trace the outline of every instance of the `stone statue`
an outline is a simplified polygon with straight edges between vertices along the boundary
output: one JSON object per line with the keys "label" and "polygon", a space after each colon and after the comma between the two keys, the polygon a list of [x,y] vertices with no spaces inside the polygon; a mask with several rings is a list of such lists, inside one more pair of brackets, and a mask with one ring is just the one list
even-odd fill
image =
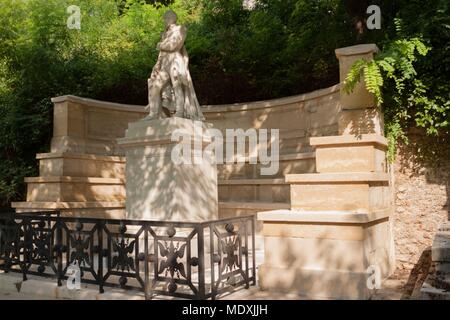
{"label": "stone statue", "polygon": [[154,67],[148,83],[149,97],[149,115],[143,120],[160,119],[166,116],[170,116],[171,111],[175,113],[175,117],[179,117],[184,118],[203,121],[204,119],[195,91],[188,67],[189,61],[188,55],[184,45],[187,33],[186,27],[177,25],[177,14],[171,10],[165,13],[164,18],[166,28],[157,47],[159,54],[157,62]]}

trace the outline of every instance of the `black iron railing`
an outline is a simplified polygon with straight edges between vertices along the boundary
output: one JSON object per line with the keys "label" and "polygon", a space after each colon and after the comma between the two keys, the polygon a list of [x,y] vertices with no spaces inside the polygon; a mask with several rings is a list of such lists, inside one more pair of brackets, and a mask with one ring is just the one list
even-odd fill
{"label": "black iron railing", "polygon": [[[114,220],[61,217],[58,212],[34,214],[0,215],[0,269],[9,272],[21,272],[25,281],[28,275],[36,275],[56,279],[58,285],[62,286],[64,282],[73,284],[78,279],[83,283],[96,284],[102,294],[105,287],[118,287],[125,289],[143,291],[146,299],[159,295],[163,295],[189,299],[215,299],[218,295],[241,286],[249,287],[256,284],[255,252],[255,217],[251,216],[199,223],[148,221]],[[75,274],[78,269],[79,277]]]}

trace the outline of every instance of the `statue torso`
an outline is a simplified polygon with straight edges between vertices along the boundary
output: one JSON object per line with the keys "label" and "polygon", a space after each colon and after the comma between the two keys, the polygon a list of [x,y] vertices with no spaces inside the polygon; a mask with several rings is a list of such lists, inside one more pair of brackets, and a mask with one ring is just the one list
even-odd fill
{"label": "statue torso", "polygon": [[184,26],[172,25],[163,33],[162,37],[161,42],[165,41],[169,41],[178,42],[175,50],[170,52],[166,51],[160,51],[160,56],[162,69],[168,71],[170,74],[170,69],[176,68],[180,75],[184,75],[187,68],[186,64],[187,60],[183,53],[185,52],[184,47],[184,41],[179,41],[182,37],[183,27]]}

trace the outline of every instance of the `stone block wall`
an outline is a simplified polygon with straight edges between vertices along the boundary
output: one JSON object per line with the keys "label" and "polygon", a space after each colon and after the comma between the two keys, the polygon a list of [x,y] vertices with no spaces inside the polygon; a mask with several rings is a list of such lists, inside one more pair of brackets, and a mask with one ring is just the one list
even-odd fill
{"label": "stone block wall", "polygon": [[[399,271],[410,272],[414,267],[424,263],[421,259],[423,252],[430,247],[441,223],[450,219],[450,141],[449,137],[433,138],[427,138],[421,131],[416,129],[409,134],[410,144],[400,146],[395,165],[395,203],[394,226],[395,242],[397,261],[397,267]],[[430,160],[425,158],[424,154],[435,153],[434,159]]]}

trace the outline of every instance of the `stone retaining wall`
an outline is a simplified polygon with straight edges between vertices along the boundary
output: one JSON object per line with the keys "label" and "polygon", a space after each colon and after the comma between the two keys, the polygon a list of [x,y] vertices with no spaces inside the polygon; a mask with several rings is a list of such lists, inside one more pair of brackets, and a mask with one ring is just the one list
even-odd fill
{"label": "stone retaining wall", "polygon": [[[394,230],[397,261],[397,268],[403,271],[410,271],[415,265],[424,263],[420,261],[423,252],[432,245],[434,237],[441,223],[450,219],[450,140],[443,138],[426,138],[418,129],[409,135],[410,145],[403,145],[400,149],[395,164],[395,212],[394,216],[395,222]],[[435,152],[435,157],[432,161],[422,157],[424,148],[427,153]]]}

